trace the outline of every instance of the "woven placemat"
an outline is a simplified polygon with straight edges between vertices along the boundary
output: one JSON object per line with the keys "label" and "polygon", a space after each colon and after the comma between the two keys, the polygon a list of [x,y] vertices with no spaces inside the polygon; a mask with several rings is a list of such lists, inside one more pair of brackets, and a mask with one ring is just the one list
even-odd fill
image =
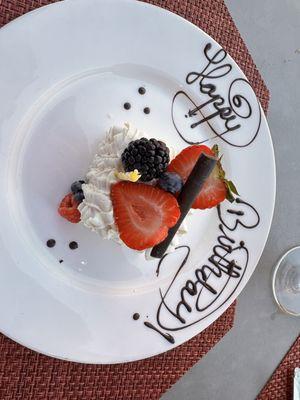
{"label": "woven placemat", "polygon": [[256,400],[292,400],[293,396],[293,384],[294,370],[296,367],[300,367],[300,335],[294,343],[271,377],[270,379],[262,390]]}
{"label": "woven placemat", "polygon": [[[233,325],[235,306],[234,303],[217,321],[200,334],[183,345],[162,355],[138,362],[118,365],[106,365],[100,366],[76,364],[52,359],[29,350],[0,335],[0,400],[109,400],[113,399],[124,400],[148,400],[157,399],[220,340],[230,329]],[[225,5],[222,0],[147,0],[147,2],[166,8],[188,19],[203,29],[220,43],[238,63],[249,79],[265,111],[268,106],[269,94]],[[44,0],[0,0],[0,26],[4,25],[16,17],[40,6],[55,2]]]}

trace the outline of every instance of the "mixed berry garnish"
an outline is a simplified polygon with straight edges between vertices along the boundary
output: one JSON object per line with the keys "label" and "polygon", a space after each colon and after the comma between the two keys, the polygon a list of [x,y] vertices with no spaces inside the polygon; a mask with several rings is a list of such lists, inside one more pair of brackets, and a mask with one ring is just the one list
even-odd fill
{"label": "mixed berry garnish", "polygon": [[[205,176],[205,180],[198,195],[198,190],[191,195],[188,204],[197,209],[206,209],[216,206],[226,198],[230,201],[234,200],[233,194],[238,194],[234,184],[226,179],[219,156],[217,145],[212,148],[202,145],[193,145],[183,149],[170,163],[170,152],[165,143],[154,138],[149,139],[143,138],[130,142],[121,155],[122,171],[115,171],[115,176],[119,181],[111,186],[110,198],[112,203],[115,224],[121,240],[129,247],[136,250],[144,250],[155,246],[163,241],[168,235],[169,230],[172,226],[176,230],[185,214],[181,214],[177,199],[180,203],[188,191],[187,187],[195,174],[190,175],[201,156],[201,160],[206,157],[200,154],[204,154],[214,162]],[[74,223],[80,222],[81,216],[78,206],[85,199],[83,188],[85,181],[77,180],[71,186],[71,192],[62,201],[58,210],[61,216]],[[197,177],[197,182],[201,181]]]}
{"label": "mixed berry garnish", "polygon": [[130,143],[121,155],[122,162],[125,172],[129,172],[137,169],[141,175],[140,181],[147,182],[157,178],[165,171],[170,161],[169,154],[169,150],[165,143],[152,138],[152,139],[141,138]]}

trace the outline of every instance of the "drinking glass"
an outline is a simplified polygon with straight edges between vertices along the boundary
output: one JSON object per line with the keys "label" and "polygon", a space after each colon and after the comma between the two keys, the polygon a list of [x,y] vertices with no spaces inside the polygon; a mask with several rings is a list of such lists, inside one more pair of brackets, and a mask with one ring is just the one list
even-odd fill
{"label": "drinking glass", "polygon": [[297,246],[286,252],[277,263],[274,270],[272,282],[272,287],[275,300],[282,311],[294,316],[300,316],[300,246]]}

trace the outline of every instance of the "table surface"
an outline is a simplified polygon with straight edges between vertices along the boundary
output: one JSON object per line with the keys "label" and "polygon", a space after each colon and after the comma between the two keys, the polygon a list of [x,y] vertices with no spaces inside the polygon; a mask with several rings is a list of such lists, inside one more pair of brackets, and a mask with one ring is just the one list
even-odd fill
{"label": "table surface", "polygon": [[271,93],[271,100],[268,115],[268,120],[274,144],[277,170],[277,191],[275,212],[272,227],[266,247],[254,274],[239,298],[234,328],[197,364],[163,396],[161,400],[254,400],[270,376],[282,359],[300,332],[300,318],[290,317],[279,312],[272,298],[271,279],[274,264],[287,249],[300,244],[300,214],[299,209],[300,187],[300,32],[300,0],[226,0],[227,5],[242,36]]}

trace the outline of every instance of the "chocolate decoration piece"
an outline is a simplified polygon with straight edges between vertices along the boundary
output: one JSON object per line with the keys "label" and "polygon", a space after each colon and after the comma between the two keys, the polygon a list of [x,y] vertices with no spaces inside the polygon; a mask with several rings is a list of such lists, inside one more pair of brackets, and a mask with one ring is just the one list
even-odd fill
{"label": "chocolate decoration piece", "polygon": [[173,344],[175,343],[175,341],[174,337],[170,334],[166,332],[161,331],[161,330],[156,327],[151,323],[147,321],[145,321],[144,324],[148,328],[153,330],[160,334],[160,335],[170,343]]}
{"label": "chocolate decoration piece", "polygon": [[52,248],[56,245],[56,241],[54,239],[50,239],[48,240],[47,241],[47,247]]}
{"label": "chocolate decoration piece", "polygon": [[75,241],[73,241],[69,243],[69,248],[72,250],[74,250],[78,248],[78,243]]}
{"label": "chocolate decoration piece", "polygon": [[166,239],[154,247],[151,252],[151,256],[155,258],[162,258],[174,237],[176,233],[191,207],[194,201],[199,194],[203,186],[203,185],[217,163],[217,159],[213,157],[206,155],[202,152],[179,195],[177,200],[180,208],[181,214],[175,226],[169,229],[168,235]]}

